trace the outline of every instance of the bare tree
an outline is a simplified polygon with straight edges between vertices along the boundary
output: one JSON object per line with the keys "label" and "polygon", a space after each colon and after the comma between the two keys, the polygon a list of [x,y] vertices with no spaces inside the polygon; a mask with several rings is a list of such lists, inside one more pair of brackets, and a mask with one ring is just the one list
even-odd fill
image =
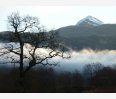
{"label": "bare tree", "polygon": [[90,63],[92,64],[88,64],[85,66],[83,72],[85,76],[86,74],[86,77],[92,78],[95,74],[103,68],[103,65],[100,63]]}
{"label": "bare tree", "polygon": [[[13,37],[14,41],[18,42],[19,46],[18,47],[14,47],[11,43],[8,47],[5,48],[7,51],[1,53],[1,57],[3,55],[7,55],[8,53],[12,53],[18,56],[19,56],[19,60],[17,60],[13,58],[10,56],[11,59],[15,62],[19,62],[20,77],[23,78],[26,73],[27,72],[33,67],[37,65],[37,64],[46,66],[47,65],[56,65],[56,63],[50,61],[51,58],[58,56],[64,58],[69,58],[70,56],[69,54],[68,56],[64,53],[66,48],[64,46],[61,42],[60,44],[57,37],[57,33],[54,31],[52,31],[46,32],[44,28],[40,26],[40,24],[38,18],[36,17],[27,16],[23,17],[20,16],[19,13],[13,13],[9,16],[8,17],[8,24],[11,30],[11,31],[15,36]],[[24,63],[26,60],[26,66]]]}

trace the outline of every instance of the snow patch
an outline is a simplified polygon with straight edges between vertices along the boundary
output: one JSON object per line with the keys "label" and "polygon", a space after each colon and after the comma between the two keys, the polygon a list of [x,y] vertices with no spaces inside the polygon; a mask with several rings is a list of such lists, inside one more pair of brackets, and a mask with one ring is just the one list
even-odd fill
{"label": "snow patch", "polygon": [[88,17],[84,18],[77,23],[76,25],[86,25],[86,24],[94,26],[98,26],[103,24],[103,22],[96,18],[91,16],[86,16]]}

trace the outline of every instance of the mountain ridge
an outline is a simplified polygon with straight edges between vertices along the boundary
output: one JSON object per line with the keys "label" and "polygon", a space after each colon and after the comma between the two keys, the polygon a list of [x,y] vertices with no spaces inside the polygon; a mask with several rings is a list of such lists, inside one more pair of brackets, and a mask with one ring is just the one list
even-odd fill
{"label": "mountain ridge", "polygon": [[75,50],[79,50],[85,48],[98,49],[102,50],[107,49],[116,50],[116,43],[115,45],[116,39],[116,24],[102,24],[98,26],[90,26],[90,25],[85,27],[85,26],[70,25],[68,26],[62,27],[56,30],[58,31],[62,41],[66,43],[65,44]]}

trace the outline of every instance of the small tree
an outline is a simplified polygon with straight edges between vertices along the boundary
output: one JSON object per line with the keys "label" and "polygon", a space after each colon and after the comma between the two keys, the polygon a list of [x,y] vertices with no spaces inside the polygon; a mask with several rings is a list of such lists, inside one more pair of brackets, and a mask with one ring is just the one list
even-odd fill
{"label": "small tree", "polygon": [[103,66],[101,63],[90,63],[92,64],[87,64],[84,68],[83,72],[85,76],[86,77],[90,79],[91,78],[100,70],[104,67]]}
{"label": "small tree", "polygon": [[[23,78],[25,75],[30,69],[38,64],[41,65],[56,65],[56,63],[48,61],[54,57],[59,56],[63,58],[69,58],[70,56],[71,55],[66,56],[64,55],[65,49],[66,49],[62,43],[59,43],[57,36],[57,33],[54,31],[46,32],[44,28],[40,26],[40,24],[38,18],[36,17],[27,16],[23,17],[20,16],[19,13],[12,13],[12,14],[8,16],[8,24],[11,30],[12,34],[12,41],[13,39],[15,43],[16,42],[20,45],[17,48],[15,47],[11,44],[10,43],[8,47],[5,47],[5,52],[1,54],[1,56],[6,54],[7,55],[8,53],[12,53],[19,56],[19,57],[18,61],[15,60],[17,59],[13,59],[15,63],[16,62],[19,62],[19,64],[20,78]],[[26,66],[24,63],[26,60]],[[10,58],[12,58],[11,56]]]}

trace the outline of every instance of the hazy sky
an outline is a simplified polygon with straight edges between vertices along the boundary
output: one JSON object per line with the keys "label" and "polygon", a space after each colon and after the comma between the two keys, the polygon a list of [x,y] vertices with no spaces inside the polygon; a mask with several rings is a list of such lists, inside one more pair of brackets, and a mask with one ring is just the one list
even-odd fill
{"label": "hazy sky", "polygon": [[19,11],[21,15],[28,15],[26,14],[33,16],[37,16],[40,20],[41,24],[45,26],[46,28],[50,30],[51,29],[56,29],[61,27],[70,25],[74,25],[81,19],[89,15],[93,16],[97,18],[105,23],[116,23],[116,6],[37,6],[31,5],[33,6],[5,6],[7,7],[1,6],[0,9],[0,31],[4,31],[7,30],[7,16],[13,12]]}

